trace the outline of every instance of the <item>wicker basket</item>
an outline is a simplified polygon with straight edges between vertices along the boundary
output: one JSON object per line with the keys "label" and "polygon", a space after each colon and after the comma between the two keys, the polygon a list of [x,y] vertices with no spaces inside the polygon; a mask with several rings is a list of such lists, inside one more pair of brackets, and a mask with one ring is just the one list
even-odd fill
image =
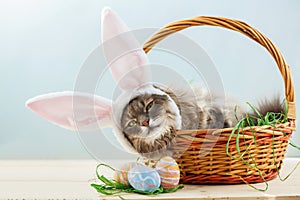
{"label": "wicker basket", "polygon": [[288,105],[288,122],[284,124],[279,124],[274,127],[270,126],[250,127],[243,129],[243,137],[238,138],[239,142],[240,153],[238,153],[236,145],[236,136],[233,136],[229,145],[229,153],[236,157],[234,158],[227,156],[226,147],[232,128],[213,130],[177,130],[176,145],[173,150],[175,154],[174,157],[180,166],[182,183],[197,184],[206,184],[210,183],[219,184],[256,183],[270,180],[276,177],[282,163],[288,144],[288,140],[295,129],[296,112],[294,98],[294,89],[289,67],[286,63],[282,55],[272,42],[265,36],[257,30],[251,27],[245,23],[237,20],[215,17],[201,16],[171,23],[163,27],[146,42],[143,47],[144,51],[148,53],[154,45],[173,33],[192,26],[205,26],[203,25],[217,26],[233,30],[241,33],[252,39],[266,48],[275,60],[284,80],[285,94]]}

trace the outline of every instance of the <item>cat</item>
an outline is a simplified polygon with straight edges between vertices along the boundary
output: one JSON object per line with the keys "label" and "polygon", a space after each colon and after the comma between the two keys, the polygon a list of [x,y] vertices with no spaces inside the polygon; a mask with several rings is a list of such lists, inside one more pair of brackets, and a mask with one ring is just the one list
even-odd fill
{"label": "cat", "polygon": [[[122,132],[125,137],[138,153],[144,156],[153,159],[159,158],[166,155],[173,155],[169,150],[172,145],[176,145],[175,141],[176,135],[176,130],[181,129],[187,130],[196,129],[221,129],[234,127],[242,117],[246,115],[246,112],[239,112],[235,113],[236,104],[232,102],[223,103],[218,103],[221,99],[216,98],[216,96],[211,96],[204,87],[193,87],[198,98],[192,98],[184,92],[180,91],[173,91],[153,85],[153,87],[166,94],[163,95],[151,94],[141,94],[130,101],[125,107],[122,114],[121,123]],[[271,102],[267,101],[261,102],[258,108],[259,113],[263,116],[268,112],[284,112],[283,106],[280,102],[279,98],[274,98]],[[177,126],[176,118],[181,118],[181,124]],[[170,99],[175,102],[176,108],[170,105]],[[257,112],[249,112],[253,116],[257,116]]]}
{"label": "cat", "polygon": [[[237,122],[245,113],[238,113],[237,117],[234,111],[235,103],[231,101],[225,102],[224,98],[221,98],[211,94],[208,90],[203,87],[194,87],[190,90],[182,90],[155,85],[151,83],[151,71],[146,67],[149,63],[146,55],[133,35],[123,21],[109,8],[105,8],[102,12],[102,31],[103,51],[113,77],[122,91],[121,95],[114,101],[100,96],[77,92],[60,92],[41,95],[28,100],[26,106],[49,121],[68,129],[75,130],[94,130],[108,126],[112,127],[117,139],[127,151],[141,154],[142,156],[154,159],[158,159],[162,156],[172,154],[169,150],[172,145],[175,145],[176,131],[182,129],[216,129],[233,127]],[[279,99],[275,98],[274,102],[265,102],[258,107],[259,111],[263,115],[270,111],[279,112],[283,111]]]}
{"label": "cat", "polygon": [[[227,113],[230,108],[222,108],[217,105],[212,105],[210,101],[205,102],[204,99],[210,99],[206,97],[197,102],[195,99],[181,91],[176,91],[154,85],[153,87],[161,92],[162,95],[145,93],[138,96],[129,101],[123,111],[121,121],[121,130],[125,137],[138,153],[145,157],[149,157],[153,159],[172,154],[168,150],[175,142],[176,134],[176,130],[181,129],[201,129],[218,128],[231,127],[234,122],[234,114],[231,115]],[[198,94],[203,88],[198,87]]]}

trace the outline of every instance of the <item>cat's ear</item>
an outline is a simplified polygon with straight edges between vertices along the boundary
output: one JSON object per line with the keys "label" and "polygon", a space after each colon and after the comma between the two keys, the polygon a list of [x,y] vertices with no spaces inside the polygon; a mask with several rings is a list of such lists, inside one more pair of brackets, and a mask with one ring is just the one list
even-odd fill
{"label": "cat's ear", "polygon": [[147,82],[151,81],[151,72],[149,67],[145,67],[149,63],[146,55],[138,41],[133,34],[126,25],[114,11],[107,7],[102,10],[102,39],[104,54],[106,60],[110,68],[113,77],[116,82],[122,90],[131,90],[142,85]]}
{"label": "cat's ear", "polygon": [[96,130],[102,127],[109,126],[111,122],[112,102],[105,98],[85,93],[63,92],[56,93],[51,93],[38,96],[28,100],[26,103],[26,106],[36,113],[42,117],[55,124],[63,127],[67,129],[76,130]]}

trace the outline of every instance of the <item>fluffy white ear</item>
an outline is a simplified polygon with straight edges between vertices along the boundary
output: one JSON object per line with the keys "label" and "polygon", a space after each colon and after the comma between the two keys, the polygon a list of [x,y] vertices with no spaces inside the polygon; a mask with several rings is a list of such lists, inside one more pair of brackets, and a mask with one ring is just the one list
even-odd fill
{"label": "fluffy white ear", "polygon": [[64,92],[59,92],[57,93],[51,93],[38,96],[28,100],[26,103],[26,106],[39,115],[53,123],[68,129],[75,130],[95,130],[111,124],[112,101],[102,97],[84,93]]}
{"label": "fluffy white ear", "polygon": [[149,63],[146,55],[141,46],[133,34],[122,20],[111,9],[106,7],[102,12],[102,39],[104,54],[106,60],[110,68],[112,75],[114,79],[121,89],[126,90],[131,90],[142,85],[147,82],[151,81],[151,75],[150,68],[145,66]]}

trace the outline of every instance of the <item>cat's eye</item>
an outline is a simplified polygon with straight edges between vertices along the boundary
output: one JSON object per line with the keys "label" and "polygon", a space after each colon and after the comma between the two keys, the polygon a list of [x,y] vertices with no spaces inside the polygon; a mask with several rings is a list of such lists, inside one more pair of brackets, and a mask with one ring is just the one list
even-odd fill
{"label": "cat's eye", "polygon": [[128,124],[129,127],[132,127],[136,125],[136,121],[135,120],[131,120]]}
{"label": "cat's eye", "polygon": [[147,112],[148,111],[152,108],[153,104],[153,101],[152,101],[149,103],[148,104],[146,107]]}

